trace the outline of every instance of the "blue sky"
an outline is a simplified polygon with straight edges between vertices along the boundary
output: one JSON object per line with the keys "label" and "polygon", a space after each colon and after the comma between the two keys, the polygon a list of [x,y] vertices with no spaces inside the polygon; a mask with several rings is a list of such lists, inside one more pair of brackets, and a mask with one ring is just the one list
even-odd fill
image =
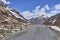
{"label": "blue sky", "polygon": [[10,7],[18,11],[19,13],[20,11],[20,14],[24,16],[24,17],[28,19],[33,18],[39,17],[43,15],[46,15],[44,17],[48,16],[49,17],[50,17],[59,13],[60,13],[60,0],[1,0]]}
{"label": "blue sky", "polygon": [[9,4],[9,6],[21,12],[28,10],[31,11],[35,9],[35,7],[40,5],[42,7],[46,5],[46,4],[50,5],[48,6],[51,7],[55,5],[56,4],[60,4],[60,0],[7,0],[11,2],[11,4]]}

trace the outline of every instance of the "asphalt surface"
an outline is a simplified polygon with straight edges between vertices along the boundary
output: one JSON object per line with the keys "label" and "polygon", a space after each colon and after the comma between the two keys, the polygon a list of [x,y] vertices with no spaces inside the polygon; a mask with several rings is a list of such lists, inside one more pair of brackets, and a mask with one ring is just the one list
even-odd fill
{"label": "asphalt surface", "polygon": [[56,33],[49,28],[39,25],[35,25],[33,26],[28,30],[24,32],[20,33],[17,34],[12,37],[11,37],[6,40],[57,40]]}

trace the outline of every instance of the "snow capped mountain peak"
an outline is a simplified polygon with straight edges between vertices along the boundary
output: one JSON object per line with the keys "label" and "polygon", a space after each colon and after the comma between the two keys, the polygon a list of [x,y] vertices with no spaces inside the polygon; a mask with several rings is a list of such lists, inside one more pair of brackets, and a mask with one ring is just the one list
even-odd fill
{"label": "snow capped mountain peak", "polygon": [[49,17],[45,15],[41,15],[41,16],[35,18],[31,18],[30,21],[36,24],[43,24]]}
{"label": "snow capped mountain peak", "polygon": [[45,15],[40,16],[46,18],[49,16]]}

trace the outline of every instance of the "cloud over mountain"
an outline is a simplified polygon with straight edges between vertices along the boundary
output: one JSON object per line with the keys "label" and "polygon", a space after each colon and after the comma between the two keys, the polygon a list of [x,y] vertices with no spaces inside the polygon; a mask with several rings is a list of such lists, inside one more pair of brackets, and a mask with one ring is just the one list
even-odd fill
{"label": "cloud over mountain", "polygon": [[[42,8],[39,7],[41,6],[37,6],[34,11],[33,9],[31,13],[28,9],[28,11],[25,11],[21,13],[25,18],[29,19],[33,17],[34,18],[38,17],[42,15],[46,15],[46,16],[50,17],[57,14],[58,13],[60,13],[60,4],[56,4],[54,7],[50,8],[48,4],[46,5]],[[47,14],[46,10],[50,10],[49,14],[48,12]]]}

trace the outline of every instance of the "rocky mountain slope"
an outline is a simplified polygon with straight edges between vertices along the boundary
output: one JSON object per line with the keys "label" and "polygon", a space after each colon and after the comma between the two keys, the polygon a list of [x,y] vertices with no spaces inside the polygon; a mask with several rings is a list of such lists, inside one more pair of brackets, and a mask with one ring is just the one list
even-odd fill
{"label": "rocky mountain slope", "polygon": [[11,35],[9,34],[14,33],[18,31],[23,31],[28,28],[28,27],[30,23],[27,19],[26,19],[18,12],[16,10],[9,7],[5,4],[3,4],[5,3],[0,0],[0,40],[2,40],[2,37],[4,39],[5,38],[9,36],[7,35]]}
{"label": "rocky mountain slope", "polygon": [[49,25],[60,26],[60,14],[57,14],[51,17],[46,21],[44,23],[45,25]]}

